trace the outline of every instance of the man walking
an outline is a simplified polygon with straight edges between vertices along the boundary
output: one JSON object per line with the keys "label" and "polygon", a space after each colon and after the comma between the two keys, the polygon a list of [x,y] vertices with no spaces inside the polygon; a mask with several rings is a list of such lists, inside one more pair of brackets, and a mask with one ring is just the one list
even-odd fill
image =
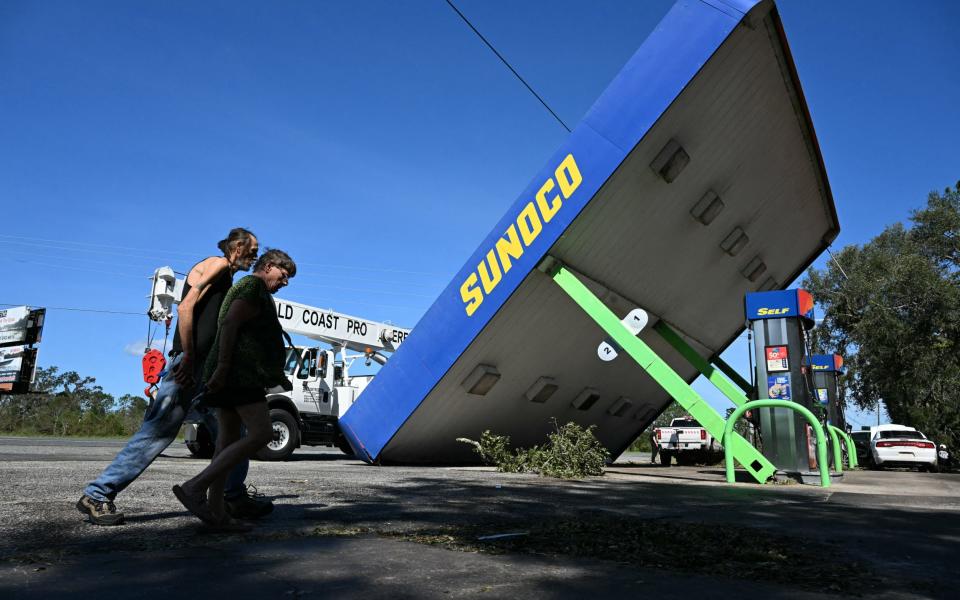
{"label": "man walking", "polygon": [[[223,256],[211,256],[197,263],[188,274],[178,312],[178,322],[171,352],[173,359],[154,400],[148,409],[141,427],[99,477],[88,485],[75,506],[95,525],[118,525],[123,523],[123,513],[117,511],[114,502],[117,495],[137,478],[175,438],[190,409],[191,400],[198,394],[203,367],[216,335],[218,315],[226,293],[231,287],[235,272],[249,270],[259,251],[258,240],[249,230],[236,228],[217,244]],[[244,460],[229,474],[225,495],[226,510],[235,518],[256,518],[272,512],[272,503],[250,498],[244,484],[249,462]]]}

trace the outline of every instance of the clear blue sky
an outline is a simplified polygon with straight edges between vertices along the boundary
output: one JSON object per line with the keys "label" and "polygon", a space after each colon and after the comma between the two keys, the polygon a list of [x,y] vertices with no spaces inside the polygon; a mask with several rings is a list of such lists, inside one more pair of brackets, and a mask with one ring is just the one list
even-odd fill
{"label": "clear blue sky", "polygon": [[[162,263],[184,271],[198,258],[217,252],[214,243],[235,224],[252,228],[264,245],[285,248],[300,264],[299,274],[282,295],[293,300],[412,327],[441,289],[567,134],[442,0],[343,2],[97,2],[4,0],[0,5],[0,229],[0,303],[50,307],[39,362],[93,376],[111,394],[140,393],[148,275]],[[960,79],[960,2],[842,2],[783,0],[778,4],[824,156],[843,231],[834,247],[862,243],[922,205],[928,192],[960,180],[958,155]],[[667,11],[672,1],[502,1],[458,0],[456,5],[572,127]],[[746,372],[746,347],[738,342],[724,357]],[[60,310],[56,307],[128,312],[133,315]]]}

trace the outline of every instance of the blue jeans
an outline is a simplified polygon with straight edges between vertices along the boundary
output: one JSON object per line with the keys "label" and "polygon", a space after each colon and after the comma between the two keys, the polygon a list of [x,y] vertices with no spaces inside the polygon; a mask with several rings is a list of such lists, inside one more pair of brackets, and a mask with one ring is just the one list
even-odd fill
{"label": "blue jeans", "polygon": [[[176,382],[172,371],[180,362],[182,354],[172,360],[162,381],[156,397],[147,410],[142,426],[99,477],[86,487],[84,494],[98,501],[113,501],[119,493],[139,477],[142,472],[167,448],[177,435],[191,409],[192,399],[188,390],[183,390]],[[225,496],[228,500],[245,495],[245,481],[250,461],[244,460],[231,471],[227,478]],[[208,423],[212,436],[216,436],[217,430],[215,423]]]}

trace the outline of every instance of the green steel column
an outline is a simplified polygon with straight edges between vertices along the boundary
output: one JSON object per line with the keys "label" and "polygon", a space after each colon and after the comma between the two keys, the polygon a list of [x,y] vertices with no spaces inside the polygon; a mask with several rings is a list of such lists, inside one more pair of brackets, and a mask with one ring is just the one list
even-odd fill
{"label": "green steel column", "polygon": [[737,406],[741,405],[749,401],[730,381],[721,375],[720,371],[703,358],[672,329],[661,320],[654,325],[653,329],[716,387],[722,393]]}
{"label": "green steel column", "polygon": [[[727,421],[724,430],[724,441],[730,435],[736,435],[733,429],[736,421],[747,411],[755,408],[772,407],[788,408],[797,412],[806,418],[814,430],[817,438],[817,464],[821,480],[822,487],[830,487],[829,465],[827,455],[825,434],[821,425],[810,411],[801,405],[791,401],[783,400],[762,399],[749,402],[735,409]],[[725,443],[725,467],[727,482],[735,483],[734,464],[734,457],[728,450]]]}
{"label": "green steel column", "polygon": [[[627,329],[616,315],[611,311],[570,272],[561,265],[556,265],[549,273],[557,284],[623,349],[662,387],[714,437],[723,436],[725,420],[665,362],[645,343]],[[727,438],[725,449],[731,453],[757,481],[763,483],[775,473],[776,467],[737,433]]]}

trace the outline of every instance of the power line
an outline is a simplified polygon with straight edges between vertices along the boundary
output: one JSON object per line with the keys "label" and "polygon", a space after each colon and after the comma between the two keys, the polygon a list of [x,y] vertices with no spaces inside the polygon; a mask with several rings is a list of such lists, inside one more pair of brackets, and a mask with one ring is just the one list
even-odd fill
{"label": "power line", "polygon": [[435,299],[436,295],[421,294],[414,292],[407,292],[396,290],[390,291],[386,291],[358,288],[347,287],[323,283],[297,282],[293,281],[290,285],[296,287],[311,287],[325,289],[330,289],[357,292],[368,294],[384,295],[389,296],[399,296],[397,295],[416,297],[431,300]]}
{"label": "power line", "polygon": [[[164,251],[154,255],[138,255],[127,252],[66,246],[66,244],[81,244],[109,248],[133,250],[141,250],[145,252],[151,252],[147,249],[130,248],[119,246],[112,246],[100,244],[91,244],[44,238],[29,238],[21,236],[8,236],[0,233],[0,244],[8,244],[18,246],[26,246],[61,252],[81,252],[122,256],[128,258],[137,258],[157,263],[168,262],[158,257],[184,253]],[[318,267],[328,269],[343,269],[361,271],[393,273],[407,275],[421,275],[433,277],[443,277],[441,273],[369,266],[331,264],[297,261],[297,265]],[[190,256],[200,256],[199,252]],[[16,239],[4,239],[2,238],[18,238]],[[179,258],[175,261],[184,260]]]}
{"label": "power line", "polygon": [[[123,277],[141,279],[148,279],[147,275],[133,275],[126,273],[122,273],[116,270],[95,269],[40,262],[32,259],[19,259],[0,256],[0,260],[7,260],[12,262],[36,265],[51,268],[105,274],[118,277]],[[45,258],[53,258],[51,257],[42,257]]]}
{"label": "power line", "polygon": [[845,280],[849,280],[849,278],[840,264],[834,255],[831,251],[829,245],[826,249],[827,253],[836,265],[843,276]]}
{"label": "power line", "polygon": [[144,277],[150,277],[146,270],[151,267],[145,267],[144,264],[151,264],[156,265],[159,261],[153,261],[144,258],[142,263],[137,263],[123,262],[115,260],[98,260],[93,258],[43,254],[33,251],[3,250],[4,258],[14,255],[24,257],[23,259],[9,259],[24,262],[35,259],[54,259],[59,262],[60,261],[79,262],[83,264],[100,264],[115,267],[124,267],[140,269],[144,269]]}
{"label": "power line", "polygon": [[17,246],[24,246],[64,252],[78,253],[78,252],[121,256],[129,258],[136,258],[160,262],[156,255],[132,254],[128,252],[88,248],[82,248],[66,246],[61,242],[56,245],[49,243],[39,242],[19,241],[0,239],[0,244],[7,244]]}
{"label": "power line", "polygon": [[371,267],[351,265],[341,265],[305,262],[296,261],[298,265],[335,269],[344,269],[379,272],[424,275],[438,277],[443,276],[439,273],[433,272],[416,271],[376,267]]}
{"label": "power line", "polygon": [[561,125],[569,134],[571,130],[564,122],[533,89],[508,62],[493,46],[474,26],[457,7],[453,4],[452,0],[446,0],[447,4],[451,7],[470,28],[487,46],[500,60],[537,99]]}
{"label": "power line", "polygon": [[[116,311],[108,310],[94,309],[71,307],[54,307],[44,306],[45,310],[58,310],[78,312],[86,312],[112,314],[142,316],[146,316],[145,312]],[[0,306],[14,307],[15,306],[25,306],[25,304],[18,304],[0,303]],[[27,305],[31,307],[35,305]]]}
{"label": "power line", "polygon": [[[0,234],[0,238],[4,238],[16,240],[25,240],[35,242],[51,242],[59,244],[68,244],[125,250],[150,251],[149,249],[142,248],[121,246],[61,239],[39,238],[6,234]],[[194,256],[193,253],[186,253],[173,251],[164,249],[166,252],[172,254],[179,254],[185,256]]]}

